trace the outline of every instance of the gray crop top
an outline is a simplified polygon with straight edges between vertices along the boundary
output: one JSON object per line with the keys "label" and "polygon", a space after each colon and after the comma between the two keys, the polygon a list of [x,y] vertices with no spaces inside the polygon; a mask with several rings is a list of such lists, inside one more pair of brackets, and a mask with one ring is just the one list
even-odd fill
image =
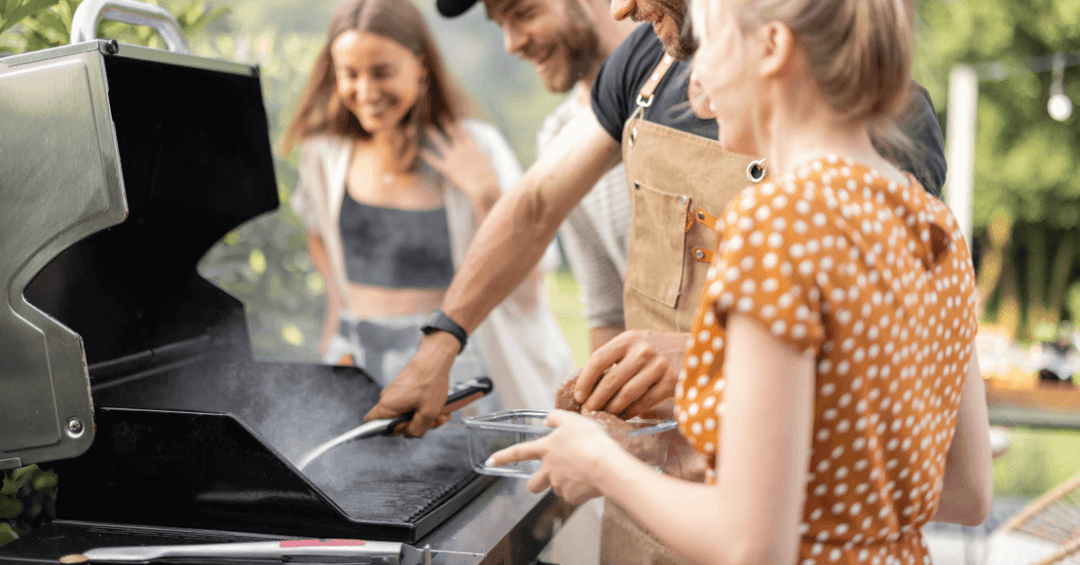
{"label": "gray crop top", "polygon": [[339,222],[344,254],[347,277],[352,283],[394,288],[444,289],[448,287],[454,274],[445,206],[432,210],[408,210],[368,205],[355,201],[346,189]]}

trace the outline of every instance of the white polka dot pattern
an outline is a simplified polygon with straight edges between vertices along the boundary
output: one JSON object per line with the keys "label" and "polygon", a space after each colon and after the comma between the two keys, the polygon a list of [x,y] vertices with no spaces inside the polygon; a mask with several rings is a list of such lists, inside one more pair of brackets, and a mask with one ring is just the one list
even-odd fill
{"label": "white polka dot pattern", "polygon": [[955,219],[940,201],[926,194],[914,179],[904,188],[869,168],[841,158],[831,157],[810,162],[789,174],[748,188],[730,204],[717,223],[720,238],[676,392],[676,416],[683,434],[704,454],[716,458],[723,419],[724,322],[728,313],[737,312],[756,320],[776,337],[816,356],[816,391],[812,454],[807,482],[800,564],[901,564],[930,563],[919,529],[934,513],[940,493],[946,452],[952,439],[963,380],[972,352],[977,325],[970,254]]}

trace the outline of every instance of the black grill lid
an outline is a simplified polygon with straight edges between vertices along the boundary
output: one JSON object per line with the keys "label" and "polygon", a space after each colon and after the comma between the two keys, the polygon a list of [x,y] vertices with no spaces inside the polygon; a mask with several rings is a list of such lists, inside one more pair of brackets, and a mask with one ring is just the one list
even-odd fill
{"label": "black grill lid", "polygon": [[197,263],[210,247],[236,226],[279,205],[266,119],[257,73],[251,68],[244,75],[124,56],[126,46],[116,55],[102,57],[129,213],[125,222],[92,235],[65,250],[36,276],[24,293],[27,300],[83,336],[92,376],[96,364],[151,352],[216,331],[246,342],[241,305],[197,274]]}

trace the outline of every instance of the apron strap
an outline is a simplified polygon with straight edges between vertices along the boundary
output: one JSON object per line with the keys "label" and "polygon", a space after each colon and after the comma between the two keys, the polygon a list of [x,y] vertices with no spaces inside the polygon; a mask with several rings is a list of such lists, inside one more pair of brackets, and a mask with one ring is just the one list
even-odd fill
{"label": "apron strap", "polygon": [[636,100],[637,106],[635,114],[643,117],[644,109],[652,104],[654,95],[659,83],[675,61],[671,55],[665,54],[654,69],[651,75],[642,86]]}
{"label": "apron strap", "polygon": [[703,247],[695,247],[693,250],[693,256],[696,261],[711,264],[713,260],[714,256],[714,252],[710,249]]}
{"label": "apron strap", "polygon": [[688,211],[688,220],[686,230],[688,232],[691,226],[695,221],[701,224],[707,228],[715,231],[718,220],[718,217],[710,213],[703,209],[699,208],[697,209],[692,209]]}

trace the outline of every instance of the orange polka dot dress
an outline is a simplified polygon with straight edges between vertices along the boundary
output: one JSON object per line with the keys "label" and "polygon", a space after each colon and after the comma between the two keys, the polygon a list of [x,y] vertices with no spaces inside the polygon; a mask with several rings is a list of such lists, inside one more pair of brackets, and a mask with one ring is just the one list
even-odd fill
{"label": "orange polka dot dress", "polygon": [[946,453],[953,437],[963,380],[972,355],[976,326],[973,273],[969,251],[955,220],[944,204],[926,193],[911,175],[909,186],[899,186],[868,167],[831,156],[803,164],[790,173],[745,189],[727,208],[716,226],[720,240],[695,322],[692,339],[676,391],[676,416],[682,432],[698,450],[715,460],[724,413],[724,319],[732,311],[756,320],[776,337],[816,356],[812,449],[800,543],[799,564],[922,564],[931,562],[919,529],[934,514],[941,491]]}

